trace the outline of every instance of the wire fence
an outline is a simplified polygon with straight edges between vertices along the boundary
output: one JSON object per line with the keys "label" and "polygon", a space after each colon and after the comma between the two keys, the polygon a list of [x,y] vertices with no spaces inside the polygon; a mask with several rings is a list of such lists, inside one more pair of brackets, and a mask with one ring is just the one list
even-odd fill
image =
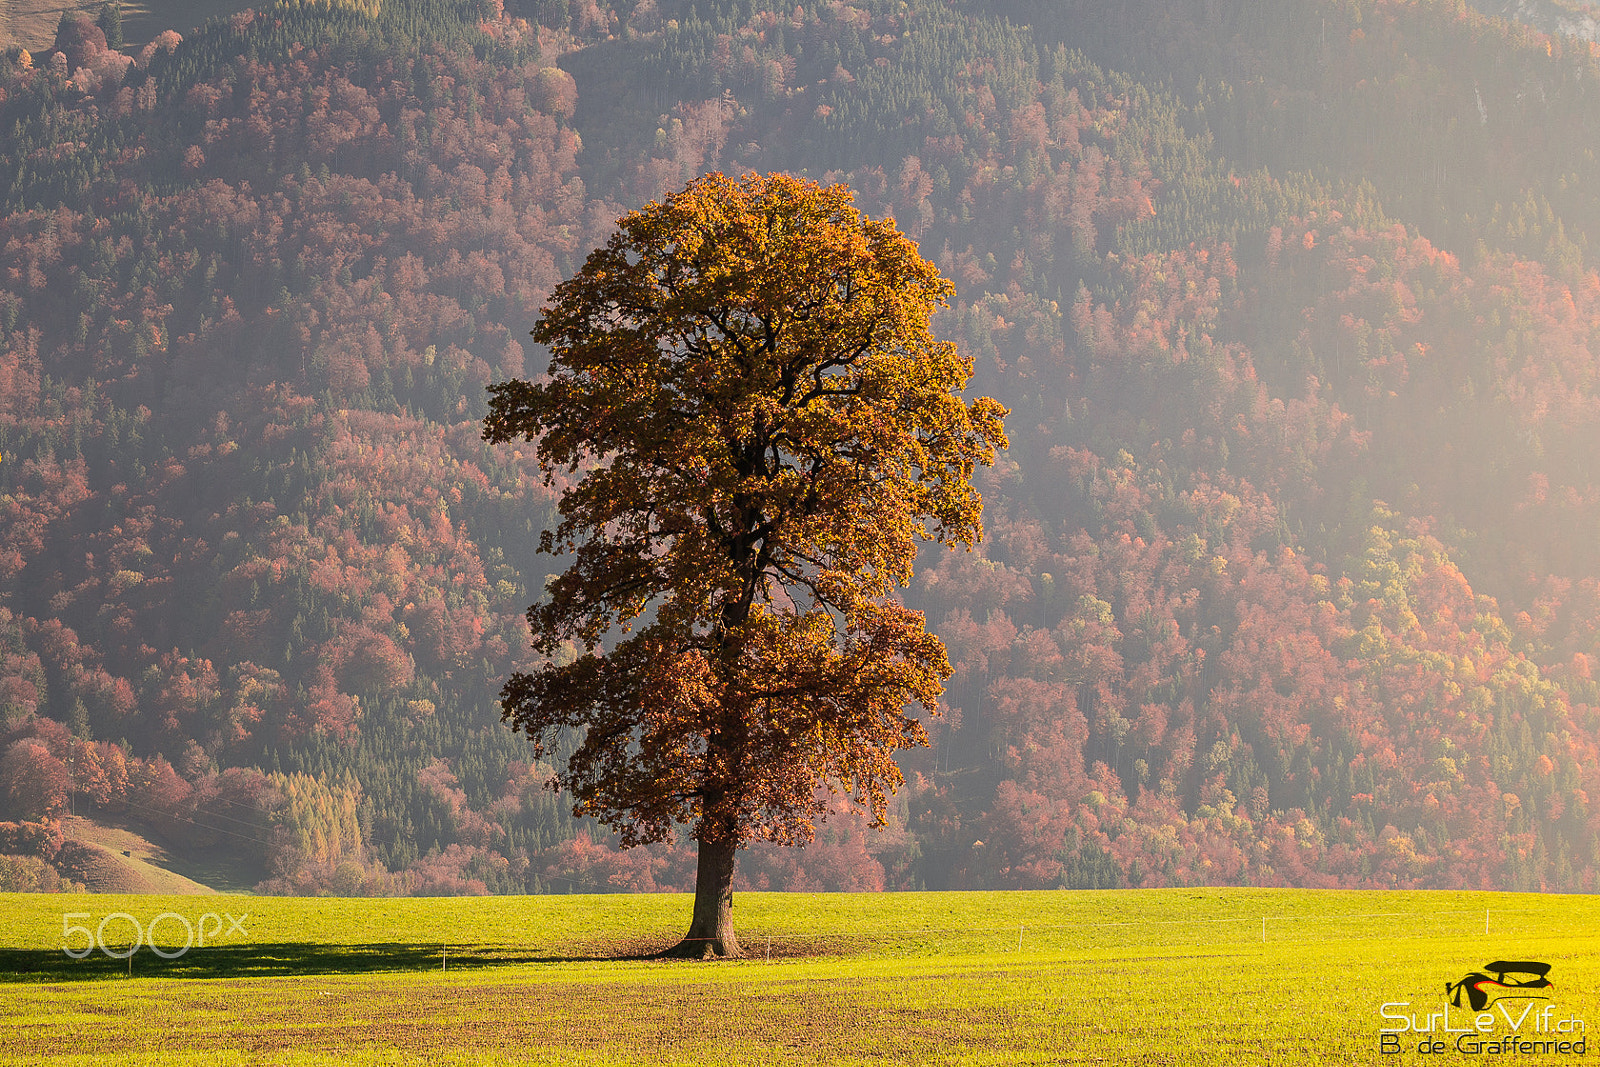
{"label": "wire fence", "polygon": [[[963,953],[1045,953],[1187,947],[1197,948],[1284,944],[1305,945],[1335,941],[1454,940],[1574,933],[1595,936],[1590,924],[1575,924],[1570,931],[1553,928],[1545,914],[1487,909],[1442,909],[1438,910],[1346,913],[1272,913],[1235,916],[1139,918],[1115,921],[998,924],[991,926],[931,926],[896,929],[787,929],[739,928],[736,938],[745,957],[778,959],[838,955],[887,957]],[[622,937],[574,934],[549,951],[577,958],[647,958],[698,940],[665,933]],[[441,954],[460,961],[478,954],[516,953],[515,946],[441,946]]]}
{"label": "wire fence", "polygon": [[[1314,946],[1337,942],[1390,942],[1389,953],[1426,952],[1449,945],[1508,958],[1550,938],[1600,938],[1592,908],[1574,908],[1556,898],[1527,907],[1369,911],[1210,908],[1210,914],[1183,914],[1181,901],[1113,918],[1098,910],[1074,920],[1072,900],[1042,905],[1030,916],[999,918],[993,924],[844,925],[840,916],[811,927],[765,925],[753,915],[737,929],[740,954],[749,961],[840,958],[892,960],[959,956],[1072,960],[1134,958],[1175,951],[1182,954],[1313,953]],[[488,938],[432,941],[412,938],[373,942],[245,940],[195,946],[167,944],[183,922],[164,915],[143,932],[153,938],[159,922],[162,952],[151,944],[134,965],[137,941],[57,956],[49,950],[0,951],[0,983],[8,970],[31,973],[39,980],[108,977],[116,972],[146,976],[199,977],[476,969],[530,963],[627,961],[686,955],[694,943],[659,925],[626,933],[598,926],[529,929],[526,939],[502,929]],[[105,939],[104,921],[98,931],[87,928],[73,932]]]}

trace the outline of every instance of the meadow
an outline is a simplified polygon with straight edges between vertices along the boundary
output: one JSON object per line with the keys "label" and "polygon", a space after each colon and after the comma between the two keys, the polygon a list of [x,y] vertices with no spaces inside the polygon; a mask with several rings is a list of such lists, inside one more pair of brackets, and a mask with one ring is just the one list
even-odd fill
{"label": "meadow", "polygon": [[[1514,1000],[1487,1038],[1505,1038],[1525,1005],[1534,1004],[1516,1036],[1547,1040],[1538,1020],[1600,1020],[1600,898],[1482,893],[1203,889],[1146,891],[840,895],[740,894],[735,911],[749,959],[705,964],[637,958],[669,945],[687,921],[689,898],[674,895],[350,900],[229,896],[0,895],[0,1064],[1093,1064],[1388,1064],[1509,1058],[1528,1063],[1586,1062],[1591,1054],[1457,1052],[1448,1033],[1439,1053],[1417,1053],[1418,1035],[1403,1034],[1398,1054],[1379,1052],[1380,1004],[1406,1001],[1420,1024],[1447,1005],[1443,987],[1494,960],[1536,960],[1551,964],[1545,1001]],[[158,955],[146,944],[128,962],[96,950],[76,961],[62,949],[87,947],[83,926],[120,957],[135,929],[170,911],[207,930],[207,943],[180,954],[186,925],[170,915],[155,924]],[[1453,1007],[1450,1026],[1470,1025],[1471,1013]]]}
{"label": "meadow", "polygon": [[[133,52],[165,30],[175,30],[187,37],[200,25],[213,18],[225,18],[248,7],[263,8],[266,3],[249,0],[125,0],[122,5],[125,43]],[[52,47],[57,26],[64,11],[96,16],[103,5],[102,0],[0,0],[0,46],[16,44],[36,52]]]}

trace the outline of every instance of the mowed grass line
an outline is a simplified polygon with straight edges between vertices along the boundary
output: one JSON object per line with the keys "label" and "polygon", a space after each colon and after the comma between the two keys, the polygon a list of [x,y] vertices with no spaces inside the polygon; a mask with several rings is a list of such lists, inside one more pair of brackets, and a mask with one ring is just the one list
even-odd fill
{"label": "mowed grass line", "polygon": [[[26,962],[60,950],[62,909],[152,917],[165,909],[198,918],[205,905],[250,914],[248,946],[283,953],[290,946],[388,946],[392,959],[308,954],[309,968],[287,976],[204,977],[204,969],[155,976],[157,961],[146,949],[136,957],[131,981],[118,961],[85,961],[79,977],[51,981],[15,970],[0,975],[0,1063],[439,1064],[1009,1064],[1418,1063],[1442,1057],[1377,1054],[1378,1004],[1406,999],[1423,1012],[1443,1009],[1442,985],[1495,958],[1550,961],[1561,1013],[1600,1021],[1600,898],[1490,894],[1171,890],[1098,893],[838,895],[741,894],[736,908],[747,944],[763,958],[710,964],[606,959],[606,946],[665,945],[686,921],[689,900],[676,895],[348,901],[229,897],[0,897],[0,959]],[[435,948],[449,942],[453,969],[441,971]],[[1586,1062],[1588,1057],[1538,1056],[1529,1063]],[[791,949],[764,959],[766,935]],[[800,957],[807,936],[825,956]],[[317,967],[329,959],[346,961],[347,970]]]}

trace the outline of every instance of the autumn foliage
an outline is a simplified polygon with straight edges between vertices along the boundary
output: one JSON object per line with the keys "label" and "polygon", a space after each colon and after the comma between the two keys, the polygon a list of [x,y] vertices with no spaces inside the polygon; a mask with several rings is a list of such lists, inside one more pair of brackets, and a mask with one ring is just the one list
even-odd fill
{"label": "autumn foliage", "polygon": [[[65,801],[290,865],[258,871],[281,891],[513,891],[689,887],[688,841],[626,849],[541,789],[574,742],[542,758],[498,722],[497,690],[509,675],[581,657],[581,639],[544,654],[528,650],[522,613],[557,563],[534,550],[585,466],[544,484],[534,447],[480,440],[488,384],[543,375],[548,351],[524,331],[629,209],[667,198],[702,173],[807,172],[912,239],[956,288],[931,326],[972,360],[971,388],[1009,406],[1010,447],[973,475],[985,502],[983,543],[922,558],[902,598],[946,648],[951,669],[926,748],[901,749],[883,820],[837,810],[805,849],[752,841],[735,880],[740,887],[1029,887],[1257,883],[1585,889],[1600,887],[1600,761],[1600,480],[1593,327],[1600,308],[1593,49],[1446,5],[1397,0],[950,4],[479,4],[387,0],[381,5],[282,5],[155,41],[129,59],[72,19],[53,52],[0,51],[0,781],[6,823],[44,827]],[[308,849],[275,775],[340,787],[353,777],[359,851]],[[774,621],[774,662],[797,664]]]}
{"label": "autumn foliage", "polygon": [[[576,798],[574,815],[596,815],[628,845],[664,840],[675,824],[689,824],[702,852],[697,898],[727,899],[736,851],[752,838],[807,844],[826,808],[819,791],[842,788],[884,822],[888,795],[903,781],[894,753],[927,741],[908,704],[934,710],[949,668],[942,646],[890,593],[908,582],[919,539],[970,547],[981,535],[980,500],[969,479],[1005,442],[998,402],[959,398],[972,364],[930,333],[929,321],[953,289],[894,226],[859,215],[847,190],[770,174],[734,181],[715,173],[618,221],[618,233],[555,291],[533,336],[552,350],[550,380],[494,385],[485,438],[535,442],[548,484],[562,471],[584,473],[559,501],[562,523],[542,536],[544,552],[571,552],[575,560],[528,613],[536,652],[551,657],[573,639],[584,649],[576,661],[512,676],[501,696],[508,719],[544,746],[569,729],[584,733],[559,780]],[[699,904],[688,940],[719,955],[739,953],[726,915],[703,920]],[[648,613],[637,634],[597,652],[609,630],[628,631]]]}

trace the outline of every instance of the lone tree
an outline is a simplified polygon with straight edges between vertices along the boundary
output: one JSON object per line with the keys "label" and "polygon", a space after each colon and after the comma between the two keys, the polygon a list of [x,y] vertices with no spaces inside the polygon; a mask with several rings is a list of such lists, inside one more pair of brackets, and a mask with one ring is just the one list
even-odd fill
{"label": "lone tree", "polygon": [[[555,291],[532,336],[551,350],[550,376],[537,384],[515,380],[493,386],[485,439],[535,441],[547,483],[583,472],[560,498],[561,524],[541,536],[541,552],[572,553],[571,565],[528,612],[534,647],[549,663],[511,677],[500,694],[505,717],[542,747],[572,729],[583,738],[556,780],[576,797],[574,810],[615,828],[624,847],[665,839],[675,823],[690,825],[699,850],[693,923],[674,956],[740,956],[731,913],[736,852],[753,838],[802,845],[826,811],[822,791],[845,792],[882,825],[888,794],[904,782],[893,753],[928,741],[909,704],[933,710],[950,669],[943,645],[891,593],[909,581],[919,539],[970,547],[981,535],[981,500],[970,481],[975,464],[992,462],[1007,411],[993,399],[961,400],[973,366],[928,326],[954,289],[889,220],[871,220],[854,209],[850,191],[775,174],[734,180],[715,173],[620,219],[616,235]],[[574,660],[557,654],[570,641],[585,651]],[[600,641],[613,629],[624,638],[604,652]]]}

